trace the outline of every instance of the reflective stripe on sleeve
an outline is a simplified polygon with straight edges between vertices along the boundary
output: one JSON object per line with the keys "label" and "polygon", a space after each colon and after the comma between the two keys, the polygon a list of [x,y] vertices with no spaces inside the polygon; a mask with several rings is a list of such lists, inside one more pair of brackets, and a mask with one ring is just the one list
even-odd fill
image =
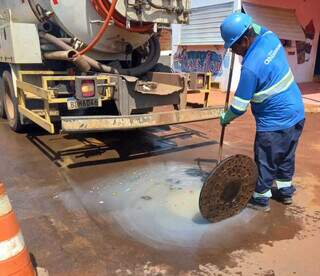
{"label": "reflective stripe on sleeve", "polygon": [[248,106],[250,102],[250,100],[245,100],[239,97],[236,97],[236,95],[233,99],[232,104],[231,104],[233,108],[234,108],[242,112],[247,110]]}
{"label": "reflective stripe on sleeve", "polygon": [[294,77],[290,69],[289,69],[288,73],[277,83],[267,89],[254,94],[253,98],[252,98],[251,102],[258,103],[260,103],[272,96],[280,93],[288,89],[289,86],[293,83],[294,79]]}

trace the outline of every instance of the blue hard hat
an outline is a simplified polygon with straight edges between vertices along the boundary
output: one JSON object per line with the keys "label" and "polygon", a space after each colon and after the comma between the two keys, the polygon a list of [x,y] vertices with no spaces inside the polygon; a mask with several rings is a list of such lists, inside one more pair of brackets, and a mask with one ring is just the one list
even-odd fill
{"label": "blue hard hat", "polygon": [[246,14],[239,12],[234,12],[226,18],[223,22],[220,27],[222,37],[225,42],[224,46],[226,49],[232,47],[232,46],[246,31],[251,25],[253,21],[251,17]]}

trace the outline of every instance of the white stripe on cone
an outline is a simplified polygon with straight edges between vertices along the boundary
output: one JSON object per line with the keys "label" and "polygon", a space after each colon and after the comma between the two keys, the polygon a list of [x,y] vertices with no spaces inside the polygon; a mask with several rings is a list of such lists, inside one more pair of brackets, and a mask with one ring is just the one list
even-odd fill
{"label": "white stripe on cone", "polygon": [[4,195],[0,195],[0,216],[6,215],[7,214],[11,212],[12,208],[11,204],[7,195],[5,193]]}
{"label": "white stripe on cone", "polygon": [[23,237],[21,232],[19,231],[17,235],[10,239],[5,241],[0,242],[0,261],[4,261],[17,255],[24,249],[25,245]]}

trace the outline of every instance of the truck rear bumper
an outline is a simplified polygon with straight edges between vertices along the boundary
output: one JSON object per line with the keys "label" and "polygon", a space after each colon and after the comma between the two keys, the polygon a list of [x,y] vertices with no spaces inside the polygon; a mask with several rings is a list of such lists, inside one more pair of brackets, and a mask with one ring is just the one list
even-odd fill
{"label": "truck rear bumper", "polygon": [[121,116],[75,116],[61,117],[62,132],[99,132],[111,130],[120,130],[141,128],[174,124],[175,124],[207,120],[217,118],[223,110],[223,106],[216,107],[203,108],[191,109],[187,109],[176,111],[154,113],[137,115]]}

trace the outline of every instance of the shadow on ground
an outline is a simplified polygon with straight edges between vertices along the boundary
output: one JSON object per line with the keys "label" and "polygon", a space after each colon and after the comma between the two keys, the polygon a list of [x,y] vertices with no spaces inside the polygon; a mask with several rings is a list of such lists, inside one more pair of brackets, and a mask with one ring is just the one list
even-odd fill
{"label": "shadow on ground", "polygon": [[[167,126],[163,127],[154,127],[141,130],[117,131],[103,133],[87,134],[74,134],[50,135],[38,128],[32,128],[27,135],[27,139],[52,161],[59,167],[75,168],[105,164],[131,160],[183,151],[217,144],[217,141],[213,141],[208,138],[206,134],[183,126],[174,126],[174,131],[172,131],[172,127]],[[177,140],[183,143],[176,143]]]}

